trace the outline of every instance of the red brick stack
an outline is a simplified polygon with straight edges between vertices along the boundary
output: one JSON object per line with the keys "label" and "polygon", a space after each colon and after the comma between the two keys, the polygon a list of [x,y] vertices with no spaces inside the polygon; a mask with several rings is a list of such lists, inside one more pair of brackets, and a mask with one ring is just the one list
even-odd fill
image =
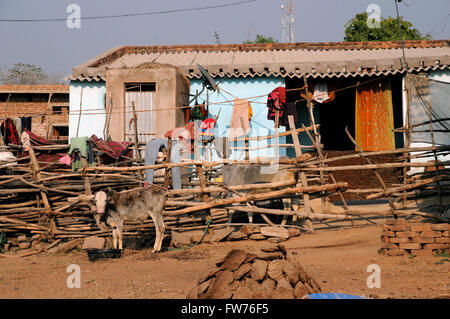
{"label": "red brick stack", "polygon": [[390,220],[385,224],[383,226],[383,231],[381,234],[381,239],[382,243],[380,253],[391,256],[406,255],[422,255],[431,256],[434,252],[443,250],[448,252],[450,249],[450,224],[446,223],[440,223],[436,224],[428,223],[410,223],[403,219],[398,219],[394,220]]}

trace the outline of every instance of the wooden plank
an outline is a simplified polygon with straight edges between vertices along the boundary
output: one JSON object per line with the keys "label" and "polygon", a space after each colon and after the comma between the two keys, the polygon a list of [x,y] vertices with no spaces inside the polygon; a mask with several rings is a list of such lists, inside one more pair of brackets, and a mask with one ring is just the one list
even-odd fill
{"label": "wooden plank", "polygon": [[[247,190],[266,189],[276,188],[290,186],[295,185],[296,181],[293,179],[290,180],[270,183],[250,184],[246,184],[234,186],[226,186],[230,189],[237,191]],[[184,189],[176,190],[169,190],[167,195],[173,195],[194,194],[198,194],[203,192],[214,193],[218,192],[222,192],[226,189],[222,186],[223,187],[219,187],[197,188]]]}
{"label": "wooden plank", "polygon": [[289,238],[289,232],[285,228],[277,227],[261,227],[260,230],[261,234],[267,237],[275,237],[287,239]]}
{"label": "wooden plank", "polygon": [[292,211],[275,209],[263,208],[259,207],[239,206],[232,206],[235,211],[251,212],[255,213],[268,214],[283,216],[294,216],[307,217],[313,219],[320,219],[324,218],[337,219],[347,219],[349,216],[342,214],[319,214],[313,213],[309,214],[304,211],[298,211],[300,212]]}
{"label": "wooden plank", "polygon": [[210,208],[238,203],[245,202],[281,197],[288,194],[292,194],[308,192],[314,193],[315,192],[320,192],[330,190],[334,190],[348,187],[348,183],[339,183],[335,184],[329,184],[318,186],[298,187],[292,188],[288,188],[280,190],[269,192],[261,194],[253,194],[238,198],[216,199],[202,205],[194,207],[190,207],[170,212],[166,212],[167,216],[176,216],[185,214]]}
{"label": "wooden plank", "polygon": [[296,131],[296,129],[294,119],[292,115],[290,115],[289,114],[288,119],[291,135],[293,140],[296,157],[302,155],[301,147],[300,144],[298,136],[298,134]]}
{"label": "wooden plank", "polygon": [[[415,167],[435,167],[437,163],[431,162],[433,163],[427,162],[413,162],[407,163],[401,162],[403,163],[382,163],[376,164],[356,165],[352,165],[329,167],[310,167],[300,168],[297,170],[310,171],[314,171],[331,172],[336,171],[357,170],[366,170],[381,169],[392,168]],[[445,161],[438,164],[440,166],[450,166],[450,161]]]}

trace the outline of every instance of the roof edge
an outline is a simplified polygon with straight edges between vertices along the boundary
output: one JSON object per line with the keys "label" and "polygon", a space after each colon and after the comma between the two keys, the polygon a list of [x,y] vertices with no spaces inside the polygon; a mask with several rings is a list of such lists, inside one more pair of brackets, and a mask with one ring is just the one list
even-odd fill
{"label": "roof edge", "polygon": [[153,53],[162,53],[193,52],[200,51],[207,52],[248,51],[292,50],[296,49],[313,50],[360,50],[383,49],[412,48],[450,47],[450,39],[443,39],[441,40],[417,40],[395,41],[378,41],[356,42],[308,42],[286,43],[268,43],[246,44],[192,45],[154,46],[121,46],[111,49],[74,68],[97,68],[109,62],[126,54]]}

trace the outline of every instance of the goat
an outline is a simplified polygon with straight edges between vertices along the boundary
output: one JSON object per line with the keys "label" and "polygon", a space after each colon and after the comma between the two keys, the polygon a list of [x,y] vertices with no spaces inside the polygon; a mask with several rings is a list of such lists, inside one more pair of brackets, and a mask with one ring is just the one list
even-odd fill
{"label": "goat", "polygon": [[165,225],[162,215],[162,211],[165,203],[166,195],[166,191],[156,186],[151,186],[147,187],[139,188],[127,191],[117,192],[112,190],[107,193],[100,191],[95,194],[95,203],[98,214],[106,214],[106,221],[113,229],[114,248],[123,249],[122,238],[123,223],[127,220],[144,220],[151,216],[156,230],[156,235],[153,252],[157,252],[161,250],[162,242],[164,237]]}

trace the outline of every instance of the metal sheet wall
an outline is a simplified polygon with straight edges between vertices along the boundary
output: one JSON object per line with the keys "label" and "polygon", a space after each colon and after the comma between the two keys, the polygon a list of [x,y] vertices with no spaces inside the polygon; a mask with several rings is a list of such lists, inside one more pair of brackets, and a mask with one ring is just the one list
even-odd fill
{"label": "metal sheet wall", "polygon": [[126,141],[134,142],[134,123],[129,124],[133,117],[132,103],[134,101],[137,118],[137,125],[139,142],[146,142],[150,139],[155,137],[156,133],[156,119],[155,92],[125,92],[125,137]]}

